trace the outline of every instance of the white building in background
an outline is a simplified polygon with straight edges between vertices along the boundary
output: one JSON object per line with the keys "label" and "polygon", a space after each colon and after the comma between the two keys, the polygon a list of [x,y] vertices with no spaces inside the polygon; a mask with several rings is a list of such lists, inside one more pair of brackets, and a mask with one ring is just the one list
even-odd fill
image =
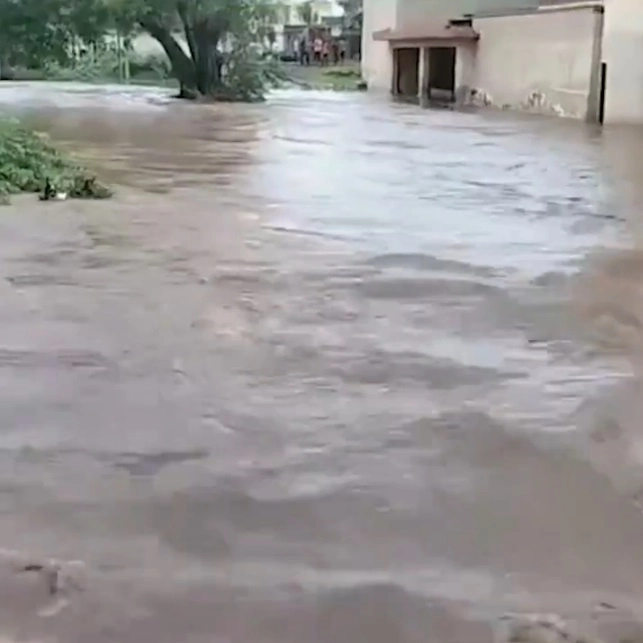
{"label": "white building in background", "polygon": [[[317,23],[321,22],[324,18],[335,17],[340,17],[344,15],[344,8],[335,0],[310,0],[311,10],[313,18],[313,22]],[[283,14],[281,21],[284,25],[301,25],[305,24],[301,15],[301,9],[303,5],[307,4],[306,0],[279,0],[279,4],[282,6]]]}
{"label": "white building in background", "polygon": [[309,5],[310,19],[311,24],[323,24],[327,19],[340,18],[344,15],[344,8],[335,0],[288,0],[275,0],[279,6],[277,23],[274,25],[276,36],[274,48],[278,51],[285,51],[293,49],[295,41],[307,26],[302,10],[305,5]]}
{"label": "white building in background", "polygon": [[[275,34],[274,50],[280,52],[288,49],[289,44],[288,40],[289,34],[298,33],[304,30],[306,24],[303,18],[301,8],[308,0],[275,0],[276,10],[276,20],[273,26]],[[329,18],[341,18],[344,14],[344,8],[335,0],[310,0],[310,11],[313,24],[321,24]],[[133,42],[134,49],[139,56],[162,56],[164,52],[159,43],[147,33],[143,32],[137,35]],[[178,32],[175,36],[180,45],[187,51],[187,45],[184,36]]]}
{"label": "white building in background", "polygon": [[364,0],[364,23],[362,49],[363,75],[370,89],[426,100],[435,99],[493,105],[507,109],[522,109],[609,123],[643,123],[643,0]]}

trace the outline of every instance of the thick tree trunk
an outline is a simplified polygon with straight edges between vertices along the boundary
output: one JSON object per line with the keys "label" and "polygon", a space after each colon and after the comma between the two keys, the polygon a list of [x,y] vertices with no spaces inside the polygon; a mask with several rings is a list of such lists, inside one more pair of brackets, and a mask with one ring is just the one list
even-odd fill
{"label": "thick tree trunk", "polygon": [[218,50],[220,35],[217,31],[211,28],[206,20],[195,25],[192,31],[194,40],[195,54],[194,58],[195,62],[196,82],[199,91],[204,95],[214,95],[220,88],[222,83],[220,54]]}
{"label": "thick tree trunk", "polygon": [[8,55],[4,53],[0,53],[0,80],[9,80],[13,79],[13,71],[11,67]]}
{"label": "thick tree trunk", "polygon": [[198,53],[194,36],[194,31],[190,19],[187,6],[185,0],[182,0],[177,3],[177,8],[180,19],[181,20],[191,57],[196,66],[198,62]]}
{"label": "thick tree trunk", "polygon": [[164,26],[153,21],[143,20],[139,23],[152,37],[156,39],[163,48],[170,62],[173,73],[180,85],[180,92],[179,96],[183,98],[196,98],[200,92],[197,83],[197,75],[194,63],[177,42],[170,30]]}
{"label": "thick tree trunk", "polygon": [[220,37],[220,32],[212,27],[207,20],[191,25],[187,13],[184,8],[179,10],[179,14],[182,21],[190,56],[179,45],[169,29],[155,21],[142,20],[140,24],[146,31],[160,43],[168,57],[172,68],[173,74],[180,83],[180,97],[193,99],[199,96],[215,96],[221,90],[222,82],[222,56],[218,49]]}

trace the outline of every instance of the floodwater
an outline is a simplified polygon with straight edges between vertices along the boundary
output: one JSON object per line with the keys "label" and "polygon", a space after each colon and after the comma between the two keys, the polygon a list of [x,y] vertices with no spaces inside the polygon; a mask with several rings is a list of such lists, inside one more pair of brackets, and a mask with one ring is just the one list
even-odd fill
{"label": "floodwater", "polygon": [[[201,106],[175,103],[159,90],[2,83],[0,105],[52,136],[117,187],[112,201],[43,203],[27,196],[0,210],[0,551],[0,628],[11,640],[71,643],[488,643],[509,614],[554,613],[611,641],[635,640],[643,614],[643,399],[639,375],[643,345],[643,254],[640,250],[643,134],[633,130],[590,130],[582,124],[501,114],[426,111],[365,95],[283,91],[258,106]],[[37,573],[19,571],[19,560],[62,560],[58,586],[52,589]]]}

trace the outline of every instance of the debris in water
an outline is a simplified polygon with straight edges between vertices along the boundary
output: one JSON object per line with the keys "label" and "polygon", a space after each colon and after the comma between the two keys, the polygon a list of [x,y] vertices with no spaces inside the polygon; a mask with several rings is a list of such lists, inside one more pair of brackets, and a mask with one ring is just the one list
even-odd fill
{"label": "debris in water", "polygon": [[532,615],[505,615],[501,620],[509,622],[506,633],[502,640],[508,643],[595,643],[584,637],[572,632],[570,627],[559,615],[536,614]]}
{"label": "debris in water", "polygon": [[40,197],[40,201],[65,200],[68,198],[83,199],[103,199],[108,198],[113,195],[110,190],[98,182],[96,177],[79,176],[74,178],[69,187],[68,191],[59,191],[50,179],[46,177],[44,189]]}
{"label": "debris in water", "polygon": [[63,564],[55,560],[51,560],[47,562],[29,562],[20,566],[17,571],[25,573],[32,572],[40,574],[44,580],[49,595],[54,596],[67,593],[70,589],[74,589],[78,591],[82,590],[80,580],[71,573],[71,568],[76,568],[85,566],[81,561],[74,561]]}
{"label": "debris in water", "polygon": [[63,200],[67,198],[67,194],[63,192],[58,192],[54,187],[50,179],[46,178],[44,187],[43,192],[40,197],[40,201],[59,200]]}

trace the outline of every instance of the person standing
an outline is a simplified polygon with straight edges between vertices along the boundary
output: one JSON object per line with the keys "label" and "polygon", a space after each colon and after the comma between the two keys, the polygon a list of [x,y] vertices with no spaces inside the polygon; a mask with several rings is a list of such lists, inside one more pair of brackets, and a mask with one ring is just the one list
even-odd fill
{"label": "person standing", "polygon": [[332,45],[332,53],[333,63],[336,67],[337,66],[339,62],[339,43],[337,40],[333,40]]}
{"label": "person standing", "polygon": [[323,40],[322,49],[322,63],[324,66],[328,65],[330,57],[330,43],[328,39]]}
{"label": "person standing", "polygon": [[299,59],[300,65],[304,65],[308,66],[310,63],[310,57],[307,39],[303,36],[299,41],[299,46],[298,44],[299,52]]}
{"label": "person standing", "polygon": [[323,40],[317,35],[314,40],[313,45],[314,60],[317,64],[321,64],[322,58]]}

